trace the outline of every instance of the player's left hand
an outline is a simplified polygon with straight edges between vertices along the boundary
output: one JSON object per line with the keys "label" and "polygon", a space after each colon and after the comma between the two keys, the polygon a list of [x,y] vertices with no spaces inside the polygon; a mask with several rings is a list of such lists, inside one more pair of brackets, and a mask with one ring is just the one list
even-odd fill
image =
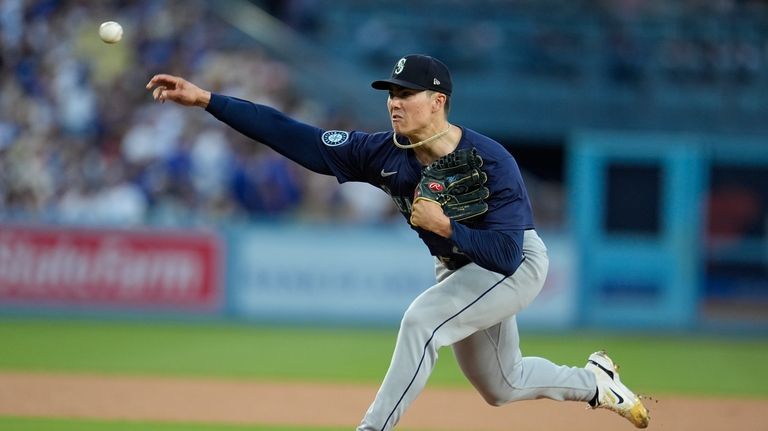
{"label": "player's left hand", "polygon": [[444,214],[443,209],[440,204],[431,200],[417,198],[413,203],[410,221],[412,225],[432,232],[446,238],[451,237],[452,230],[449,218]]}

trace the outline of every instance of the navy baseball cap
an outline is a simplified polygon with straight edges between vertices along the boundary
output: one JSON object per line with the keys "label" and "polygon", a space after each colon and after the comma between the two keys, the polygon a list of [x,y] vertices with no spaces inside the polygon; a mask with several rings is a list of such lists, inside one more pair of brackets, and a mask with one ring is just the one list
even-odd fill
{"label": "navy baseball cap", "polygon": [[434,58],[426,55],[416,54],[411,54],[400,59],[396,64],[389,79],[378,80],[371,83],[372,88],[379,90],[389,90],[392,85],[396,85],[406,88],[418,90],[432,90],[443,93],[450,96],[452,91],[452,82],[449,70],[445,64]]}

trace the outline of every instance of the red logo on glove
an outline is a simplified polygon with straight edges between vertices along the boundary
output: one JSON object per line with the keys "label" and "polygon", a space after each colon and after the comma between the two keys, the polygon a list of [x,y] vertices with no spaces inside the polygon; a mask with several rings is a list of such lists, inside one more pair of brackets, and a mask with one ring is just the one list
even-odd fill
{"label": "red logo on glove", "polygon": [[443,188],[442,184],[435,182],[430,182],[428,185],[428,187],[431,191],[436,192],[442,192],[444,188]]}

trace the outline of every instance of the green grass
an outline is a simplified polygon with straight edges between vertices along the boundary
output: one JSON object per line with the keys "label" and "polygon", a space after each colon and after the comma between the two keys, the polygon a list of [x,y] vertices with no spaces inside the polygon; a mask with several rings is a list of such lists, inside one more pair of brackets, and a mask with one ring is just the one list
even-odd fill
{"label": "green grass", "polygon": [[[267,380],[303,380],[378,384],[388,366],[396,334],[394,330],[358,330],[283,328],[267,328],[244,325],[147,323],[103,321],[0,319],[0,370],[76,372],[260,379]],[[710,337],[646,335],[628,334],[622,336],[590,333],[532,334],[522,331],[522,348],[525,355],[545,357],[562,364],[582,366],[589,352],[605,348],[622,368],[622,379],[636,391],[652,395],[676,393],[687,394],[768,397],[768,374],[763,367],[768,354],[768,339],[730,339]],[[430,380],[430,385],[468,387],[448,349],[443,349],[437,366]]]}
{"label": "green grass", "polygon": [[592,334],[584,337],[577,336],[563,337],[530,337],[522,342],[525,353],[546,357],[557,362],[569,364],[582,364],[585,358],[582,352],[584,348],[605,349],[616,363],[620,365],[622,381],[638,392],[650,395],[654,393],[676,393],[694,395],[742,396],[768,397],[768,371],[765,367],[765,361],[768,356],[768,339],[731,339],[720,337],[698,337],[675,335],[598,335]]}
{"label": "green grass", "polygon": [[307,428],[272,426],[248,426],[213,424],[181,423],[165,423],[151,422],[84,420],[5,417],[0,417],[0,431],[348,431],[348,428],[323,428],[319,427]]}
{"label": "green grass", "polygon": [[49,320],[0,320],[0,369],[66,371],[244,378],[256,378],[328,381],[378,381],[389,360],[395,337],[394,331],[374,331],[260,328],[242,325],[143,323]]}

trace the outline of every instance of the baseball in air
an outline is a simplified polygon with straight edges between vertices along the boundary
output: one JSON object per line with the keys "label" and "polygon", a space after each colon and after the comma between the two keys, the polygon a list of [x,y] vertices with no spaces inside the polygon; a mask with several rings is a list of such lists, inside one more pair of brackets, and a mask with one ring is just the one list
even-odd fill
{"label": "baseball in air", "polygon": [[123,30],[122,26],[118,23],[114,21],[108,21],[101,24],[99,30],[99,35],[102,41],[109,44],[113,44],[119,42],[122,38],[123,34]]}

